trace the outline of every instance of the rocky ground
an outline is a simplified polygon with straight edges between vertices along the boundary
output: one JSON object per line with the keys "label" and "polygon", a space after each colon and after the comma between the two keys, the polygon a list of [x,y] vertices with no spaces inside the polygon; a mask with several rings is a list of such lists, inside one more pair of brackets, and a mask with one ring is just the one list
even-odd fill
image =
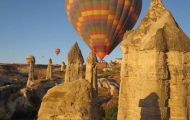
{"label": "rocky ground", "polygon": [[[3,110],[7,110],[12,112],[13,114],[13,111],[19,108],[20,110],[21,106],[27,106],[28,104],[32,104],[37,107],[39,107],[41,102],[41,100],[48,90],[56,85],[64,82],[65,73],[65,69],[61,71],[61,65],[53,65],[52,71],[52,75],[53,79],[49,80],[45,79],[46,77],[47,65],[37,64],[35,65],[34,72],[34,76],[35,80],[30,88],[26,86],[28,75],[28,64],[8,64],[0,63],[0,108]],[[120,70],[120,66],[118,63],[117,65],[113,65],[111,71],[110,69],[106,70],[102,68],[98,68],[98,98],[97,98],[99,105],[100,105],[105,109],[107,109],[115,105],[117,105],[118,101],[119,90],[120,76],[119,78]]]}

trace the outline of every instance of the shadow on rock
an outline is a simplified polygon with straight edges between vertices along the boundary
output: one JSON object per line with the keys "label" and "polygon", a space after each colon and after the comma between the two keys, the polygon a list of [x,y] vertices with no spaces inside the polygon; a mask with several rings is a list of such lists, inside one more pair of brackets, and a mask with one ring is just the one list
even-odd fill
{"label": "shadow on rock", "polygon": [[157,94],[153,92],[144,99],[140,99],[139,103],[139,107],[141,107],[141,111],[140,115],[141,113],[141,119],[139,120],[161,120],[161,115],[159,105],[159,101],[158,103],[159,98]]}

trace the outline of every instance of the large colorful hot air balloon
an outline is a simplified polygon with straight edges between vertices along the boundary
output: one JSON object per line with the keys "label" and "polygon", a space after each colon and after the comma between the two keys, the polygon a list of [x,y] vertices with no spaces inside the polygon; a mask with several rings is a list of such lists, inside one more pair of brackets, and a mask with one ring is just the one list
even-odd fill
{"label": "large colorful hot air balloon", "polygon": [[79,35],[94,53],[102,60],[104,56],[110,54],[114,49],[121,41],[126,30],[128,30],[132,29],[136,22],[140,14],[142,6],[142,0],[65,0],[65,5],[68,18],[71,23]]}
{"label": "large colorful hot air balloon", "polygon": [[34,61],[35,64],[35,57],[32,55],[28,55],[27,57],[26,55],[26,60],[28,64],[30,63],[31,59]]}
{"label": "large colorful hot air balloon", "polygon": [[54,51],[56,54],[57,56],[60,52],[60,49],[58,48],[57,47]]}

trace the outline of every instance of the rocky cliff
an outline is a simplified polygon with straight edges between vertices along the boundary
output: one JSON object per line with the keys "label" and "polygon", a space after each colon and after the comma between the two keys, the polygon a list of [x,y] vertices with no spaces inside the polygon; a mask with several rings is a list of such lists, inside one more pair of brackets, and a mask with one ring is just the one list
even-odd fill
{"label": "rocky cliff", "polygon": [[190,107],[189,109],[190,101],[190,88],[189,84],[190,80],[190,39],[185,34],[175,20],[170,12],[163,5],[161,0],[152,0],[151,4],[146,15],[143,19],[139,25],[136,30],[127,31],[125,35],[122,43],[120,47],[123,53],[123,56],[121,66],[121,80],[119,98],[119,103],[118,120],[190,120]]}

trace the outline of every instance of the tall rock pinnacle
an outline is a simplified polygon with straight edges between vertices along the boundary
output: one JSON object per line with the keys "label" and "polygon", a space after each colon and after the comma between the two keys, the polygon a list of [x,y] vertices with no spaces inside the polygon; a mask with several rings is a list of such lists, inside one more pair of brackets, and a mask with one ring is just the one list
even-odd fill
{"label": "tall rock pinnacle", "polygon": [[121,68],[121,78],[119,98],[118,116],[118,120],[190,120],[190,87],[188,83],[190,82],[189,72],[190,66],[190,40],[188,36],[184,33],[175,20],[170,12],[163,5],[161,0],[152,0],[151,4],[146,15],[140,23],[136,30],[127,31],[120,47],[123,53]]}
{"label": "tall rock pinnacle", "polygon": [[61,65],[61,71],[63,71],[64,70],[66,66],[64,60]]}
{"label": "tall rock pinnacle", "polygon": [[48,62],[47,72],[46,79],[52,79],[52,59],[50,58]]}
{"label": "tall rock pinnacle", "polygon": [[67,64],[65,78],[65,82],[68,82],[79,79],[83,79],[83,75],[84,71],[83,66],[84,60],[81,52],[77,43],[77,41],[71,48],[67,56],[67,62],[66,60]]}
{"label": "tall rock pinnacle", "polygon": [[98,90],[97,85],[98,87],[97,82],[97,69],[96,64],[97,60],[96,56],[92,51],[88,56],[86,60],[86,73],[85,71],[86,75],[85,73],[85,79],[89,81],[91,83],[92,87],[94,90],[96,95],[98,95]]}
{"label": "tall rock pinnacle", "polygon": [[29,68],[29,72],[28,77],[27,86],[30,86],[31,81],[34,80],[34,70],[35,58],[34,57],[31,59],[30,60],[29,65],[30,63]]}

